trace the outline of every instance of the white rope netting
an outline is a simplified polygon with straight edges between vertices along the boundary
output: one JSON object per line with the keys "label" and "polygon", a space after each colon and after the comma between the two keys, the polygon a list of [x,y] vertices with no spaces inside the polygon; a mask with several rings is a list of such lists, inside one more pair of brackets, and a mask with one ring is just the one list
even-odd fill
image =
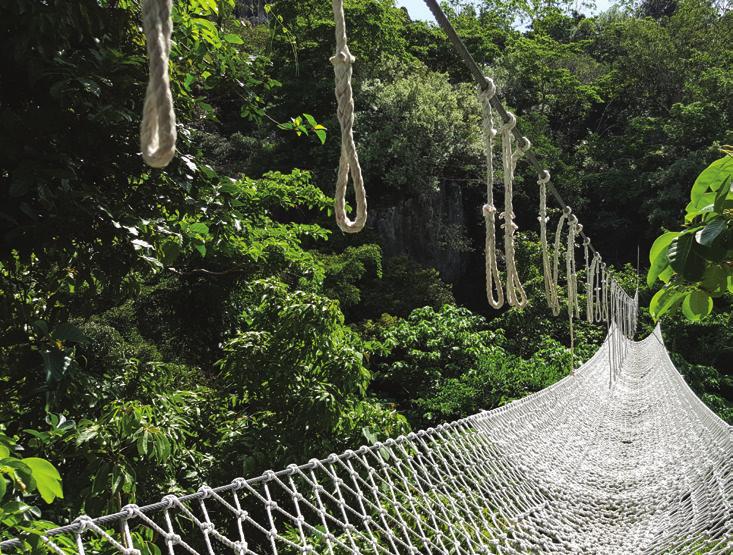
{"label": "white rope netting", "polygon": [[[84,516],[68,526],[51,531],[45,541],[56,553],[148,553],[140,538],[145,537],[163,553],[326,554],[479,553],[512,554],[543,553],[592,554],[729,554],[733,552],[733,444],[730,428],[694,395],[670,360],[658,329],[638,344],[613,331],[591,360],[551,387],[500,408],[414,434],[249,479],[238,478],[230,484],[180,497],[170,496],[148,507],[128,506],[119,513],[93,520]],[[625,343],[626,358],[610,388],[607,382],[611,341]],[[13,546],[7,541],[0,548],[4,552]]]}

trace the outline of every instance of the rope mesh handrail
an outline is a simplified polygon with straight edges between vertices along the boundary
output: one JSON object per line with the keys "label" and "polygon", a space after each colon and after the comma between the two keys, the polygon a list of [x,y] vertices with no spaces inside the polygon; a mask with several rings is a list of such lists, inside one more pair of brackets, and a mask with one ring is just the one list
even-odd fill
{"label": "rope mesh handrail", "polygon": [[[171,496],[146,507],[129,506],[117,513],[94,519],[84,517],[47,533],[46,544],[57,553],[116,552],[132,555],[143,549],[141,530],[148,530],[147,539],[169,553],[428,553],[619,553],[729,553],[733,544],[733,446],[730,428],[694,395],[670,360],[658,329],[644,341],[634,342],[620,334],[613,340],[625,343],[626,356],[611,389],[606,386],[613,329],[602,346],[579,370],[548,388],[496,409],[423,431],[251,478],[177,497]],[[4,552],[16,544],[8,540],[0,544]]]}

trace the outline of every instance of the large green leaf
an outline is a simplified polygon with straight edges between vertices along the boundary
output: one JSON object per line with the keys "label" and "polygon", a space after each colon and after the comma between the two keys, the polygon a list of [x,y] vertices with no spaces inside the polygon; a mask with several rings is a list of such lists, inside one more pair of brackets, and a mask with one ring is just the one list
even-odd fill
{"label": "large green leaf", "polygon": [[672,308],[681,302],[687,291],[677,289],[667,288],[663,288],[656,293],[651,300],[649,309],[652,316],[655,321],[658,319]]}
{"label": "large green leaf", "polygon": [[691,199],[693,203],[698,204],[698,199],[709,190],[716,191],[721,185],[727,177],[733,175],[733,157],[729,156],[725,156],[709,165],[697,178],[691,190]]}
{"label": "large green leaf", "polygon": [[703,258],[695,248],[697,244],[694,235],[690,232],[685,232],[673,240],[669,247],[667,254],[670,265],[683,279],[693,282],[699,280],[703,275],[705,268],[705,262]]}
{"label": "large green leaf", "polygon": [[704,228],[695,234],[696,241],[700,244],[706,246],[711,246],[714,241],[727,229],[727,222],[723,217],[718,217],[709,222]]}
{"label": "large green leaf", "polygon": [[30,468],[38,491],[41,496],[46,503],[51,503],[57,498],[63,498],[62,483],[60,475],[54,466],[49,462],[40,458],[33,457],[22,459],[22,462]]}
{"label": "large green leaf", "polygon": [[68,322],[66,323],[62,323],[55,327],[51,334],[54,339],[71,342],[81,343],[85,343],[89,341],[89,338],[76,326]]}
{"label": "large green leaf", "polygon": [[702,285],[706,291],[708,291],[715,296],[718,296],[726,291],[728,274],[720,265],[711,265],[706,270],[702,280]]}
{"label": "large green leaf", "polygon": [[682,304],[682,312],[690,321],[699,321],[703,316],[707,316],[712,311],[713,305],[713,301],[710,295],[705,291],[698,289],[696,289],[687,294]]}
{"label": "large green leaf", "polygon": [[668,248],[672,241],[681,234],[678,232],[667,232],[656,239],[650,250],[649,257],[651,265],[647,275],[647,284],[651,287],[661,273],[668,267],[669,263],[667,252]]}

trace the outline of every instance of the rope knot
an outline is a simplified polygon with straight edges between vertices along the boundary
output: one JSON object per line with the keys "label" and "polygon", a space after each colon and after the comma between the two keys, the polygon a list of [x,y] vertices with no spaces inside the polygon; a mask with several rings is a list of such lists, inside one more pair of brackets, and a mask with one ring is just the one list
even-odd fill
{"label": "rope knot", "polygon": [[92,518],[87,515],[81,515],[75,519],[75,523],[77,524],[79,533],[82,533],[91,528],[93,523]]}
{"label": "rope knot", "polygon": [[517,121],[516,120],[516,116],[512,112],[506,111],[508,119],[500,128],[500,132],[505,133],[511,132],[516,126]]}
{"label": "rope knot", "polygon": [[207,499],[211,497],[213,492],[213,491],[209,486],[205,485],[204,485],[200,487],[198,491],[202,495],[202,499]]}
{"label": "rope knot", "polygon": [[496,207],[492,204],[484,204],[482,208],[482,213],[485,218],[488,218],[495,214],[497,211]]}
{"label": "rope knot", "polygon": [[246,480],[241,477],[239,477],[232,480],[231,484],[234,488],[235,491],[244,488],[246,484]]}
{"label": "rope knot", "polygon": [[517,155],[520,156],[526,153],[530,149],[532,145],[530,140],[525,136],[520,138],[520,142],[517,146]]}
{"label": "rope knot", "polygon": [[129,504],[122,507],[121,512],[123,512],[126,514],[125,518],[128,519],[132,518],[136,514],[139,509],[139,506],[135,504]]}
{"label": "rope knot", "polygon": [[546,185],[550,180],[551,179],[551,175],[549,171],[545,169],[541,173],[538,178],[538,184],[542,185]]}
{"label": "rope knot", "polygon": [[486,87],[480,89],[479,94],[481,100],[488,102],[495,96],[496,92],[496,86],[493,80],[489,77],[485,77],[485,83]]}
{"label": "rope knot", "polygon": [[334,54],[330,59],[330,62],[335,66],[349,66],[353,65],[356,59],[350,52],[348,46],[344,45],[341,49]]}

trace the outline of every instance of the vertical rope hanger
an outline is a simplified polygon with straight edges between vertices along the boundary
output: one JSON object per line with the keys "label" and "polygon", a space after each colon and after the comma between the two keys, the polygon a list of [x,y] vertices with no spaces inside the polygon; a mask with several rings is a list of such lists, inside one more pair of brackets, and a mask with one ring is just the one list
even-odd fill
{"label": "vertical rope hanger", "polygon": [[496,208],[494,204],[493,193],[494,172],[493,163],[493,154],[494,142],[497,132],[493,124],[493,113],[490,101],[496,92],[496,86],[491,78],[486,78],[487,87],[479,90],[479,97],[482,108],[482,127],[484,143],[484,150],[486,161],[486,203],[481,210],[485,221],[485,267],[487,300],[492,308],[498,309],[504,305],[504,294],[497,262],[496,241]]}
{"label": "vertical rope hanger", "polygon": [[[343,0],[332,0],[335,23],[336,53],[330,60],[334,67],[335,79],[335,94],[338,106],[337,115],[341,130],[341,150],[335,190],[335,216],[337,224],[341,230],[347,233],[356,233],[362,230],[367,220],[367,206],[366,193],[361,169],[353,135],[354,113],[354,101],[351,81],[353,64],[355,59],[348,48]],[[349,176],[353,182],[356,204],[356,215],[354,221],[350,220],[346,212],[345,199]]]}
{"label": "vertical rope hanger", "polygon": [[518,160],[531,148],[531,143],[526,137],[522,137],[516,148],[512,144],[515,139],[512,132],[516,125],[516,116],[507,110],[508,120],[499,128],[502,144],[502,152],[504,183],[504,210],[499,216],[503,219],[505,260],[506,268],[506,297],[508,305],[520,308],[527,307],[527,297],[519,277],[515,256],[515,243],[514,236],[518,227],[514,221],[515,215],[513,208],[513,190],[514,174]]}
{"label": "vertical rope hanger", "polygon": [[555,292],[554,304],[549,305],[554,315],[557,316],[560,314],[560,304],[558,295],[559,281],[559,275],[560,257],[562,234],[563,228],[565,223],[568,219],[572,212],[570,207],[566,206],[563,210],[556,228],[554,242],[552,273],[551,279]]}
{"label": "vertical rope hanger", "polygon": [[575,243],[578,232],[578,219],[567,206],[568,218],[568,230],[566,254],[567,303],[567,311],[569,324],[570,340],[570,347],[572,359],[572,369],[574,372],[574,318],[577,314],[578,305],[577,292],[577,280],[575,256]]}
{"label": "vertical rope hanger", "polygon": [[593,255],[589,263],[589,255],[590,239],[586,238],[584,242],[584,252],[586,263],[586,319],[588,323],[594,323],[595,294],[595,278],[598,262],[597,256]]}
{"label": "vertical rope hanger", "polygon": [[593,314],[594,322],[599,323],[603,320],[602,313],[602,295],[601,291],[602,287],[602,258],[597,252],[594,257],[596,264],[594,275],[594,281],[593,285],[594,289],[594,305]]}
{"label": "vertical rope hanger", "polygon": [[146,40],[149,65],[149,76],[144,103],[140,135],[140,140],[143,159],[150,167],[161,168],[167,166],[175,155],[177,134],[175,115],[169,77],[169,59],[171,48],[172,22],[171,18],[172,0],[144,0],[142,11],[142,22]]}
{"label": "vertical rope hanger", "polygon": [[[550,172],[546,170],[538,180],[539,190],[539,213],[538,220],[540,224],[540,239],[542,254],[544,285],[547,303],[553,314],[556,316],[560,313],[560,308],[558,294],[558,279],[559,259],[554,266],[554,274],[551,261],[547,237],[547,225],[549,218],[547,215],[547,204],[546,200],[547,190],[547,185],[551,179]],[[561,225],[565,218],[561,218]]]}

